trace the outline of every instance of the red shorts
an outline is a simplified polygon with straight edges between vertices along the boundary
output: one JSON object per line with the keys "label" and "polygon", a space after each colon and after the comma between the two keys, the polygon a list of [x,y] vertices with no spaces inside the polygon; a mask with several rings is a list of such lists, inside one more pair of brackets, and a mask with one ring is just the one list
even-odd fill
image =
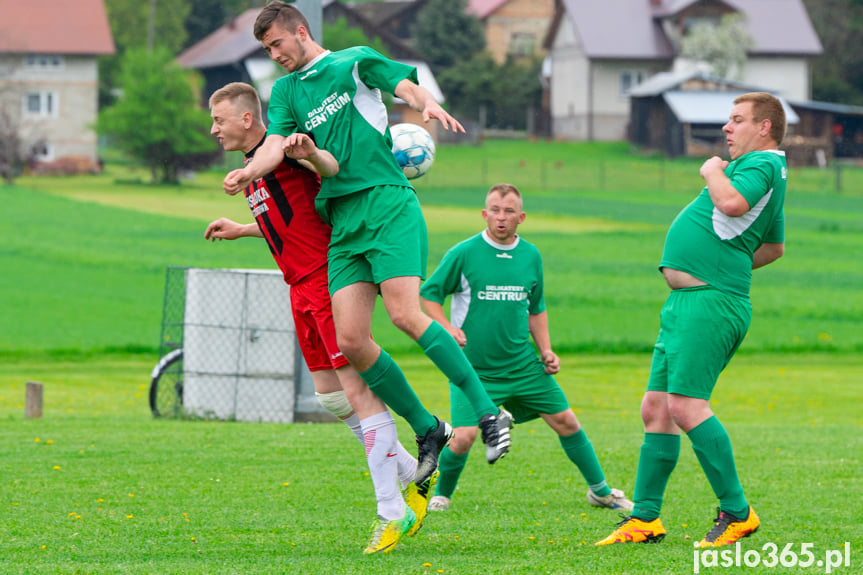
{"label": "red shorts", "polygon": [[291,287],[290,294],[294,323],[300,348],[310,371],[337,369],[348,364],[347,360],[338,348],[329,292],[327,266],[323,266]]}

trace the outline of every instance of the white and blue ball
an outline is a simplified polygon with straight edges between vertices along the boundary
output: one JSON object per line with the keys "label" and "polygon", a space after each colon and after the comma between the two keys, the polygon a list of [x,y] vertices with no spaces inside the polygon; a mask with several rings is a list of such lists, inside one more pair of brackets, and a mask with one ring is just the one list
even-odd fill
{"label": "white and blue ball", "polygon": [[425,174],[433,164],[435,153],[435,144],[430,134],[423,127],[409,123],[400,123],[389,127],[393,141],[393,153],[399,165],[408,179],[416,179]]}

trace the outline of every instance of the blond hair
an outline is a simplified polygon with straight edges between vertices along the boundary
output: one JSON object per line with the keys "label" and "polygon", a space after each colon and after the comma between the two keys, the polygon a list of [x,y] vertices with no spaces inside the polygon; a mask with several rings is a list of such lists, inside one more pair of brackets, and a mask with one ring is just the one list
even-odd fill
{"label": "blond hair", "polygon": [[224,101],[231,102],[236,113],[240,115],[245,112],[251,113],[255,123],[262,123],[262,111],[261,102],[256,89],[251,85],[241,82],[232,82],[215,91],[209,98],[209,106],[211,109],[216,105]]}

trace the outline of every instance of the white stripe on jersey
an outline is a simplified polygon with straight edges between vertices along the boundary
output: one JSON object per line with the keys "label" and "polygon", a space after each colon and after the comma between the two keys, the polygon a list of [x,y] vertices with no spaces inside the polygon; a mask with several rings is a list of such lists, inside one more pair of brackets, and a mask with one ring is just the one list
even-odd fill
{"label": "white stripe on jersey", "polygon": [[773,189],[771,189],[759,202],[743,215],[738,217],[731,217],[724,214],[714,207],[712,220],[714,232],[718,235],[721,240],[729,240],[742,235],[752,224],[756,220],[772,197]]}
{"label": "white stripe on jersey", "polygon": [[354,106],[367,123],[383,135],[388,124],[386,108],[382,101],[380,90],[370,88],[363,83],[360,78],[358,72],[358,63],[355,62],[353,68],[352,75],[357,86],[353,101]]}

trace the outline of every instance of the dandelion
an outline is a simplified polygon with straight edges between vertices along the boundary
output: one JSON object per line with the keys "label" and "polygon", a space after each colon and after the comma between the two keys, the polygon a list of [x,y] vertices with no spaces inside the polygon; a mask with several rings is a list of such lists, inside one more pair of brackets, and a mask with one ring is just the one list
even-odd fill
{"label": "dandelion", "polygon": [[51,445],[55,443],[54,442],[53,440],[47,440],[46,443],[47,445]]}
{"label": "dandelion", "polygon": [[286,487],[290,485],[290,482],[284,482],[283,485],[284,486]]}
{"label": "dandelion", "polygon": [[131,498],[134,498],[135,496],[135,494],[134,493],[130,493],[127,495]]}
{"label": "dandelion", "polygon": [[535,538],[534,536],[529,536],[528,539],[532,541],[536,539]]}
{"label": "dandelion", "polygon": [[35,438],[34,442],[37,443],[41,442],[40,441],[40,438],[36,437],[38,438]]}
{"label": "dandelion", "polygon": [[99,498],[98,500],[97,498],[97,503],[103,503],[104,501],[104,499],[103,498]]}
{"label": "dandelion", "polygon": [[62,468],[59,466],[55,465],[54,467],[53,465],[53,470],[59,470]]}
{"label": "dandelion", "polygon": [[422,565],[424,568],[428,568],[432,567],[432,564],[427,562],[425,563],[422,564]]}
{"label": "dandelion", "polygon": [[126,514],[126,518],[128,519],[132,519],[135,517],[131,514],[127,515]]}

